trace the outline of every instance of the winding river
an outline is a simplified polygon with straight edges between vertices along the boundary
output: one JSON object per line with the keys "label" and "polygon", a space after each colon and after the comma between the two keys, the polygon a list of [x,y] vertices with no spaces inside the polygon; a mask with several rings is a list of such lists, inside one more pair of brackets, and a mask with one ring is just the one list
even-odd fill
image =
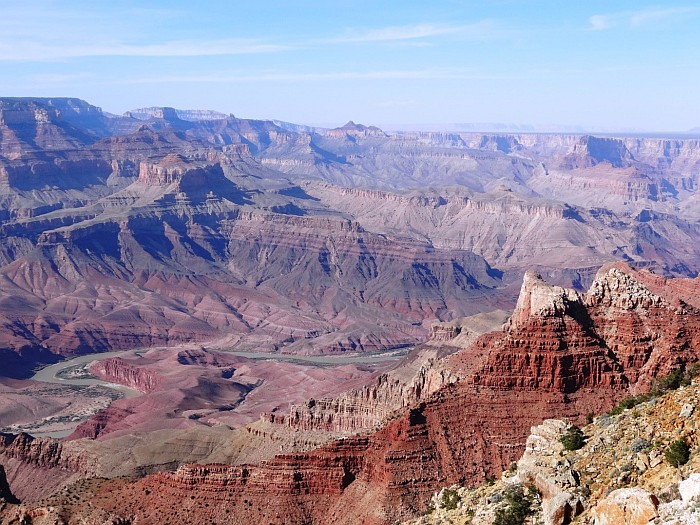
{"label": "winding river", "polygon": [[[139,391],[128,387],[104,381],[97,378],[72,378],[58,377],[61,373],[76,366],[115,357],[144,352],[144,350],[130,350],[84,355],[48,366],[36,372],[31,379],[35,381],[67,385],[84,386],[99,385],[119,390],[129,397],[135,397],[143,394]],[[300,364],[334,366],[341,366],[349,364],[368,364],[403,359],[411,348],[405,348],[398,350],[370,355],[358,354],[343,356],[312,356],[285,354],[278,354],[251,352],[221,351],[226,353],[240,357],[257,360],[270,360],[285,361]]]}

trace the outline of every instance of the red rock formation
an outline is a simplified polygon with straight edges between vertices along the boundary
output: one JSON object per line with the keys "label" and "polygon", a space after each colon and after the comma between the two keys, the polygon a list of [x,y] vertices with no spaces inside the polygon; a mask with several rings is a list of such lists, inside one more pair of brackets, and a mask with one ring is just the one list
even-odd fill
{"label": "red rock formation", "polygon": [[[511,323],[500,333],[488,334],[449,360],[467,379],[445,385],[375,433],[340,440],[310,453],[280,456],[257,466],[186,466],[175,472],[150,476],[124,489],[112,503],[102,503],[107,511],[139,519],[165,520],[174,507],[183,508],[179,523],[203,523],[222,520],[331,524],[386,523],[412,515],[425,506],[434,489],[454,483],[480,483],[487,475],[496,474],[521,454],[530,426],[552,416],[575,418],[589,412],[600,412],[628,393],[630,383],[668,370],[672,366],[699,359],[700,312],[691,306],[672,307],[672,299],[653,294],[643,283],[644,277],[621,266],[602,270],[587,295],[548,286],[531,274],[524,282],[521,297]],[[654,349],[649,353],[646,338],[638,336],[639,330],[653,332]],[[137,497],[146,491],[157,496],[144,502]]]}
{"label": "red rock formation", "polygon": [[136,389],[144,393],[148,393],[157,390],[163,379],[154,371],[144,366],[135,366],[128,363],[119,357],[94,362],[90,367],[90,372],[104,380]]}
{"label": "red rock formation", "polygon": [[121,421],[134,413],[130,410],[121,408],[116,406],[111,406],[101,410],[89,418],[78,425],[75,430],[66,439],[66,441],[76,439],[86,438],[91,439],[97,439],[104,431],[108,431]]}
{"label": "red rock formation", "polygon": [[67,449],[60,441],[50,438],[34,438],[26,434],[17,435],[0,433],[0,464],[4,465],[8,480],[15,495],[23,501],[39,498],[50,493],[71,481],[90,474],[94,475],[91,461],[75,450]]}

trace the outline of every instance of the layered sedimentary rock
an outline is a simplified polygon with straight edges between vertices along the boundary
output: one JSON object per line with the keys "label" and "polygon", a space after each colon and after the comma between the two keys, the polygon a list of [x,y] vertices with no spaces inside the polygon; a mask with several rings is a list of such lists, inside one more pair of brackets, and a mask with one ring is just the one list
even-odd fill
{"label": "layered sedimentary rock", "polygon": [[93,468],[93,463],[73,447],[63,445],[60,441],[49,438],[42,438],[36,439],[26,434],[0,434],[0,464],[4,465],[6,476],[15,495],[21,500],[36,499],[48,494],[70,482],[89,475],[95,475]]}
{"label": "layered sedimentary rock", "polygon": [[[89,420],[74,437],[128,435],[131,425],[239,424],[272,409],[280,431],[364,433],[397,416],[380,432],[299,456],[282,456],[262,466],[244,467],[257,488],[243,482],[243,469],[193,467],[142,482],[169,488],[181,501],[188,478],[208,487],[231,477],[234,494],[206,491],[197,505],[230,498],[250,518],[264,505],[259,490],[267,476],[286,505],[298,504],[296,520],[342,522],[345,508],[369,520],[387,521],[425,506],[428,496],[441,482],[475,482],[514,459],[528,428],[542,416],[573,416],[608,406],[622,394],[644,390],[655,376],[697,359],[697,280],[671,281],[627,268],[606,269],[585,294],[597,267],[608,260],[627,259],[666,273],[697,274],[700,227],[696,223],[698,140],[481,133],[387,133],[353,123],[331,131],[212,114],[188,115],[167,107],[137,112],[139,117],[108,117],[98,109],[73,99],[2,99],[0,124],[0,325],[4,374],[27,375],[39,362],[51,362],[65,355],[199,341],[244,351],[274,351],[292,354],[387,350],[432,339],[432,348],[469,346],[437,367],[415,368],[409,375],[386,375],[370,387],[350,378],[354,391],[237,414],[231,404],[245,398],[255,381],[232,382],[227,367],[206,362],[207,356],[181,356],[195,379],[171,390],[175,375],[154,372],[155,362],[105,362],[102,377],[143,389],[145,404],[164,395],[159,378],[168,376],[168,416],[137,421],[135,402],[122,401]],[[504,331],[479,338],[459,326],[458,317],[513,304],[523,268],[532,267],[578,289],[548,286],[532,275],[526,278],[516,312]],[[13,455],[7,469],[12,484],[24,461]],[[54,486],[81,474],[67,468]],[[54,470],[63,461],[33,464]],[[343,465],[326,475],[320,466]],[[207,519],[221,519],[214,504]],[[282,507],[270,506],[271,522]]]}
{"label": "layered sedimentary rock", "polygon": [[157,389],[162,382],[162,378],[155,371],[143,366],[135,366],[130,364],[119,358],[114,358],[95,362],[90,368],[90,372],[107,381],[130,387],[145,393],[151,392]]}
{"label": "layered sedimentary rock", "polygon": [[607,138],[599,138],[591,136],[584,136],[573,147],[564,159],[564,164],[568,169],[591,167],[602,162],[606,162],[612,166],[619,168],[629,166],[634,159],[622,140]]}
{"label": "layered sedimentary rock", "polygon": [[399,410],[415,404],[424,399],[446,384],[456,381],[459,378],[448,370],[435,368],[434,362],[430,361],[420,367],[410,380],[406,381],[398,374],[389,372],[380,376],[375,384],[351,391],[336,398],[313,399],[302,405],[293,405],[288,414],[283,416],[270,416],[271,422],[287,425],[298,430],[354,433],[374,429],[385,423],[388,418]]}
{"label": "layered sedimentary rock", "polygon": [[[503,331],[482,336],[473,346],[450,357],[448,363],[467,377],[445,385],[381,429],[367,435],[346,438],[305,454],[279,456],[257,466],[185,466],[176,472],[159,474],[125,487],[119,499],[104,508],[128,516],[164,519],[176,501],[186,501],[186,521],[195,523],[223,519],[262,519],[274,523],[349,523],[364,520],[369,523],[387,523],[420,511],[437,488],[455,483],[477,484],[491,474],[497,474],[520,455],[530,427],[548,416],[580,418],[583,413],[603,411],[629,392],[631,381],[649,379],[672,368],[698,360],[700,313],[690,305],[672,306],[673,297],[655,295],[644,283],[648,277],[652,283],[657,278],[620,266],[603,269],[586,295],[548,286],[531,275],[526,279],[513,320]],[[646,339],[635,337],[636,331],[654,328],[655,351],[649,353]],[[146,490],[158,495],[139,508],[129,503]],[[667,356],[661,365],[660,354]]]}
{"label": "layered sedimentary rock", "polygon": [[[350,124],[334,130],[290,126],[211,113],[191,114],[170,108],[148,108],[125,117],[112,117],[78,99],[2,99],[0,132],[0,271],[11,281],[1,291],[9,306],[0,310],[11,374],[24,374],[39,360],[51,360],[59,347],[66,353],[183,342],[190,333],[193,340],[246,340],[246,349],[260,347],[306,352],[386,349],[421,341],[434,317],[444,321],[480,310],[505,305],[514,292],[506,289],[526,267],[536,266],[561,282],[585,287],[592,279],[592,269],[617,258],[658,265],[659,270],[693,275],[700,257],[700,229],[695,222],[697,140],[463,133],[385,133],[375,127]],[[185,282],[193,297],[186,299],[167,290]],[[93,297],[120,306],[84,310]],[[195,301],[200,295],[217,304],[212,309]],[[285,298],[297,288],[304,292],[290,301]],[[85,291],[77,290],[77,280],[87,283]]]}

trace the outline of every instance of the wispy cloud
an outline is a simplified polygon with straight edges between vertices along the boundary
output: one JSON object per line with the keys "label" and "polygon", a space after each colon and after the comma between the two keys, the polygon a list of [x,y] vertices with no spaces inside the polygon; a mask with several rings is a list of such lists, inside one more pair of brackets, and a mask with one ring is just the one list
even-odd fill
{"label": "wispy cloud", "polygon": [[291,46],[274,44],[254,40],[226,39],[210,41],[175,41],[142,45],[117,43],[113,44],[73,45],[52,45],[45,43],[0,41],[0,61],[47,61],[89,57],[184,57],[217,56],[272,53],[290,50]]}
{"label": "wispy cloud", "polygon": [[641,28],[642,27],[655,27],[672,22],[682,20],[684,16],[700,13],[700,7],[696,6],[678,6],[676,7],[650,8],[633,11],[626,11],[613,13],[593,15],[589,19],[589,29],[598,31],[621,27]]}
{"label": "wispy cloud", "polygon": [[310,49],[323,45],[339,45],[353,43],[386,43],[392,45],[420,47],[430,45],[430,39],[450,35],[463,39],[489,39],[498,37],[502,32],[491,20],[473,24],[456,26],[423,24],[410,26],[388,27],[363,31],[348,31],[340,36],[317,40],[304,40],[288,43],[276,43],[270,40],[260,39],[224,39],[204,41],[198,40],[185,40],[145,43],[134,43],[126,41],[105,41],[95,34],[89,44],[70,40],[72,35],[63,36],[59,39],[47,32],[42,39],[29,39],[24,35],[7,32],[0,34],[0,62],[37,61],[52,61],[91,57],[180,57],[225,56],[273,53],[302,49]]}
{"label": "wispy cloud", "polygon": [[137,77],[129,79],[122,79],[121,82],[131,84],[164,83],[233,83],[256,82],[296,82],[319,81],[360,80],[414,79],[437,80],[459,79],[464,80],[493,79],[493,76],[474,71],[454,69],[426,69],[404,70],[398,69],[394,70],[348,71],[299,73],[295,72],[263,72],[252,74],[233,72],[206,75],[196,74],[173,75],[146,77]]}
{"label": "wispy cloud", "polygon": [[345,34],[331,40],[336,43],[357,42],[377,42],[407,40],[420,39],[431,37],[458,33],[463,31],[464,26],[435,25],[431,24],[418,24],[420,25],[386,27],[364,31],[348,30]]}
{"label": "wispy cloud", "polygon": [[343,34],[328,40],[333,43],[357,43],[390,42],[420,40],[450,35],[458,35],[462,37],[478,39],[491,38],[503,33],[492,20],[484,20],[470,24],[458,25],[436,24],[423,24],[400,26],[393,26],[364,30],[346,30]]}

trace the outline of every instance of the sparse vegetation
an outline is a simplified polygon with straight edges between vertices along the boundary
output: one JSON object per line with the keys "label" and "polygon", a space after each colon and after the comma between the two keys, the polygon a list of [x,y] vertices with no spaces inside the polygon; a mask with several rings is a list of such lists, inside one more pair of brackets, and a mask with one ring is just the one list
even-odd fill
{"label": "sparse vegetation", "polygon": [[495,517],[493,525],[523,525],[527,517],[531,512],[531,506],[533,499],[533,493],[525,493],[522,486],[516,485],[504,490],[503,499],[506,505],[496,510]]}
{"label": "sparse vegetation", "polygon": [[696,363],[687,369],[679,368],[674,370],[666,376],[656,379],[653,384],[651,390],[647,393],[636,396],[629,396],[621,400],[619,404],[608,412],[608,415],[620,415],[624,410],[633,408],[638,405],[656,398],[668,392],[676,390],[682,386],[687,386],[691,384],[693,378],[697,376],[700,371],[700,365]]}
{"label": "sparse vegetation", "polygon": [[453,510],[457,508],[457,506],[461,499],[459,495],[456,490],[446,488],[442,492],[440,503],[441,507],[446,510]]}
{"label": "sparse vegetation", "polygon": [[577,450],[581,448],[585,445],[585,439],[584,435],[582,431],[577,425],[572,425],[568,427],[567,431],[560,439],[560,441],[566,450],[570,451]]}
{"label": "sparse vegetation", "polygon": [[665,451],[665,457],[669,464],[675,467],[678,467],[687,463],[690,457],[690,447],[684,439],[679,439],[674,441],[673,441]]}
{"label": "sparse vegetation", "polygon": [[639,404],[646,402],[658,396],[660,394],[656,392],[649,392],[649,393],[638,395],[640,396],[630,396],[626,397],[619,402],[619,404],[608,412],[609,415],[617,415],[621,414],[624,410],[633,408]]}
{"label": "sparse vegetation", "polygon": [[678,389],[684,382],[684,377],[685,375],[682,369],[677,368],[668,375],[664,377],[657,379],[652,387],[652,391],[666,392]]}

